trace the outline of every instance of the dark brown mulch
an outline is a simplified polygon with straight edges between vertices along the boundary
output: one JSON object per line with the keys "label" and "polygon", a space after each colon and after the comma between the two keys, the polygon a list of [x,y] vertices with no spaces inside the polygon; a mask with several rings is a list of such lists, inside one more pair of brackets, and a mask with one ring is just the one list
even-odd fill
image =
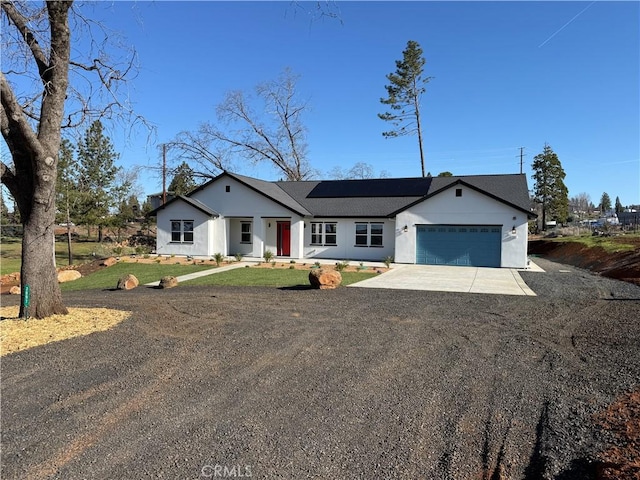
{"label": "dark brown mulch", "polygon": [[611,446],[599,456],[598,478],[602,480],[640,479],[640,388],[620,397],[603,412],[596,417],[596,423],[612,434],[615,439],[616,444]]}

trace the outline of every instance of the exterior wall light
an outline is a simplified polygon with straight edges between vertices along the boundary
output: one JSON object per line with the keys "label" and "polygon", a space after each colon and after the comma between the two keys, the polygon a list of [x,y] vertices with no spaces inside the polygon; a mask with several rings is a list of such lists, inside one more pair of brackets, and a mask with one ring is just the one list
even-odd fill
{"label": "exterior wall light", "polygon": [[405,225],[402,230],[404,231],[402,232],[406,232],[404,233],[408,232],[408,227],[409,226]]}
{"label": "exterior wall light", "polygon": [[515,224],[512,228],[511,232],[514,236],[517,233]]}

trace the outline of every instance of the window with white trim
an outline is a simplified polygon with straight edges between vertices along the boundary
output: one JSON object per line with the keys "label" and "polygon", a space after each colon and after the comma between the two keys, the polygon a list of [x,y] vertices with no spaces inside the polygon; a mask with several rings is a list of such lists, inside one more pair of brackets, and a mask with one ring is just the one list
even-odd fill
{"label": "window with white trim", "polygon": [[355,238],[355,247],[383,247],[383,235],[384,227],[383,223],[361,223],[356,223]]}
{"label": "window with white trim", "polygon": [[241,222],[241,243],[250,244],[252,243],[252,223],[250,222]]}
{"label": "window with white trim", "polygon": [[194,220],[171,220],[171,243],[193,243],[194,237],[193,231],[194,229]]}
{"label": "window with white trim", "polygon": [[337,223],[333,222],[311,222],[311,245],[337,245]]}

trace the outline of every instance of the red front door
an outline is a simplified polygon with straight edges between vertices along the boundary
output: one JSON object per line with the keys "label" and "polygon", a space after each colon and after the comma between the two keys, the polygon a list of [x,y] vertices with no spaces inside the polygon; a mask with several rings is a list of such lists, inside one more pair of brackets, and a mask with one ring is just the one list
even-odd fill
{"label": "red front door", "polygon": [[290,256],[290,222],[286,221],[277,221],[277,256]]}

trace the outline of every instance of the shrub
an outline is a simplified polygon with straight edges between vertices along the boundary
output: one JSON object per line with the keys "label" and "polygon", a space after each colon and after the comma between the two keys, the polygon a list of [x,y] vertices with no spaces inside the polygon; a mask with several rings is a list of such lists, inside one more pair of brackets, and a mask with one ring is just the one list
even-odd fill
{"label": "shrub", "polygon": [[349,265],[349,261],[345,261],[347,260],[341,262],[337,262],[335,266],[336,270],[340,272],[347,268]]}
{"label": "shrub", "polygon": [[387,256],[383,261],[386,267],[389,268],[391,263],[395,262],[394,261],[394,257],[392,256]]}
{"label": "shrub", "polygon": [[214,254],[213,258],[216,263],[217,266],[220,266],[224,259],[224,255],[218,252]]}
{"label": "shrub", "polygon": [[240,253],[236,253],[234,257],[237,262],[238,262],[242,261],[243,255]]}
{"label": "shrub", "polygon": [[274,255],[270,250],[266,250],[263,255],[266,262],[269,262],[273,259]]}

